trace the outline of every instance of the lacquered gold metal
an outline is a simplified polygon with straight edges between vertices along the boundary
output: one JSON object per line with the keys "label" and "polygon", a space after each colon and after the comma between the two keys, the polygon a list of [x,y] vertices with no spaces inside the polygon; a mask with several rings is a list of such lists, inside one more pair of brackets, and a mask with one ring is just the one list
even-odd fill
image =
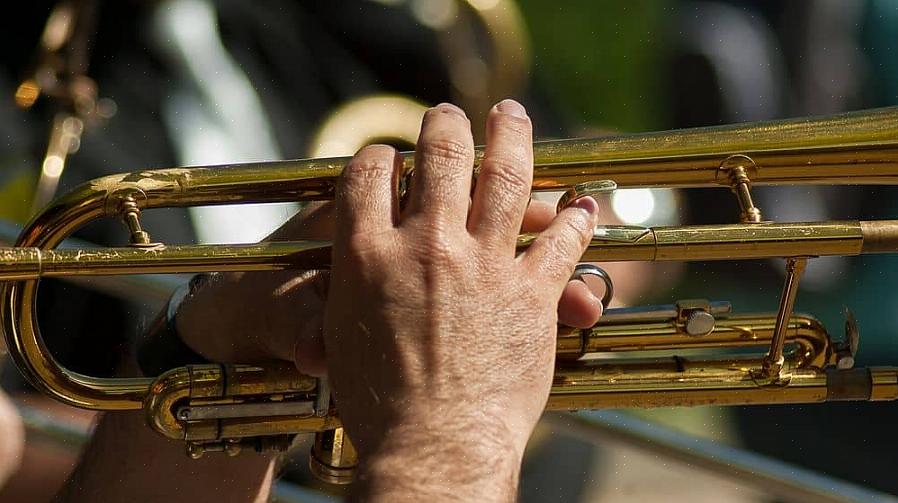
{"label": "lacquered gold metal", "polygon": [[787,326],[793,311],[798,289],[800,278],[806,268],[807,262],[807,257],[788,257],[786,261],[786,277],[781,296],[779,308],[770,350],[764,358],[762,367],[766,378],[779,377],[784,365],[783,351],[785,342]]}
{"label": "lacquered gold metal", "polygon": [[309,464],[310,469],[315,476],[321,480],[329,483],[343,485],[351,482],[358,462],[357,452],[349,437],[345,433],[343,427],[316,434],[310,457]]}
{"label": "lacquered gold metal", "polygon": [[[548,408],[562,410],[593,408],[685,406],[825,401],[827,396],[827,382],[824,370],[834,365],[836,356],[831,338],[818,320],[805,315],[792,316],[785,332],[784,368],[789,371],[789,382],[757,375],[774,335],[777,319],[769,314],[723,315],[717,318],[714,329],[706,336],[689,336],[682,320],[676,317],[652,319],[641,314],[618,318],[613,310],[609,310],[610,316],[590,330],[569,329],[560,331],[557,353],[559,360]],[[720,350],[731,351],[739,349],[745,353],[728,356]]]}
{"label": "lacquered gold metal", "polygon": [[559,212],[565,208],[571,203],[579,198],[587,196],[596,197],[613,192],[617,188],[617,184],[613,181],[609,180],[598,180],[596,181],[579,183],[562,193],[556,205],[556,212]]}
{"label": "lacquered gold metal", "polygon": [[[884,239],[881,234],[865,235],[862,229],[870,227],[871,222],[845,221],[818,222],[739,224],[666,227],[598,226],[583,259],[589,261],[693,261],[738,260],[796,256],[852,256],[869,253],[888,253],[888,249],[872,241]],[[145,248],[119,247],[91,249],[44,249],[36,247],[0,248],[0,276],[3,280],[82,276],[223,271],[254,271],[326,266],[330,255],[330,241],[275,242],[240,245],[159,245]],[[877,232],[898,233],[898,221],[875,221]],[[536,234],[524,234],[519,237],[518,247],[525,250],[536,238]]]}
{"label": "lacquered gold metal", "polygon": [[720,173],[727,178],[734,194],[740,207],[740,220],[744,223],[758,223],[762,221],[761,210],[754,205],[750,192],[751,182],[749,173],[757,173],[757,167],[754,162],[750,157],[740,154],[731,156],[724,160],[721,164],[720,169]]}
{"label": "lacquered gold metal", "polygon": [[[898,371],[894,368],[852,369],[844,343],[835,344],[820,323],[810,317],[792,314],[799,269],[809,257],[898,252],[898,221],[761,222],[748,192],[749,185],[816,184],[898,184],[898,108],[888,108],[837,116],[583,140],[535,143],[534,190],[578,191],[601,179],[622,187],[718,187],[736,192],[745,222],[695,226],[597,226],[585,261],[691,261],[784,258],[794,265],[777,312],[756,315],[730,314],[728,304],[688,299],[672,305],[608,311],[601,322],[590,330],[559,329],[558,366],[548,408],[563,410],[596,407],[654,407],[671,405],[801,403],[835,400],[894,400],[898,395]],[[59,401],[80,407],[103,410],[144,409],[150,424],[166,436],[185,440],[195,458],[213,450],[234,454],[245,448],[285,448],[294,433],[330,431],[341,426],[323,381],[308,378],[283,365],[208,365],[174,369],[157,378],[107,379],[81,375],[61,366],[48,351],[38,329],[35,308],[38,281],[46,277],[220,271],[243,271],[328,267],[330,243],[322,241],[282,242],[226,246],[153,244],[138,218],[140,213],[154,208],[217,204],[321,200],[331,198],[346,157],[142,171],[109,176],[89,182],[53,202],[25,228],[14,248],[0,248],[0,280],[5,280],[0,315],[10,354],[30,382]],[[136,246],[87,250],[55,249],[61,241],[87,223],[102,218],[123,218]],[[318,449],[319,473],[346,468],[323,461],[349,460],[353,454]],[[536,237],[522,234],[517,245],[525,249]],[[405,154],[404,177],[412,170],[413,155]],[[334,471],[331,480],[347,478]]]}

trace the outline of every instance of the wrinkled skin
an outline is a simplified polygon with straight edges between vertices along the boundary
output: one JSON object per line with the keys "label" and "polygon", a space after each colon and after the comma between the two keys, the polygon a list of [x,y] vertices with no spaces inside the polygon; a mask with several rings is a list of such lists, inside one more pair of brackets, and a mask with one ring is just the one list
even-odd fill
{"label": "wrinkled skin", "polygon": [[[414,174],[407,204],[400,213],[392,180],[402,158],[389,146],[369,146],[358,153],[344,172],[336,194],[337,226],[332,277],[324,324],[328,369],[341,418],[359,450],[363,466],[359,498],[387,500],[458,496],[483,501],[513,499],[521,455],[548,397],[553,372],[558,302],[597,222],[598,205],[590,198],[582,198],[561,212],[528,250],[516,256],[515,242],[527,208],[532,180],[531,124],[521,105],[507,100],[493,108],[487,122],[488,144],[471,203],[473,144],[469,123],[461,109],[445,104],[427,111],[417,145]],[[465,461],[477,463],[477,471],[464,468]]]}
{"label": "wrinkled skin", "polygon": [[[567,281],[596,224],[597,204],[590,198],[582,198],[556,216],[550,204],[529,200],[532,177],[531,123],[522,106],[508,99],[492,109],[487,122],[487,147],[475,191],[471,197],[473,150],[469,121],[459,108],[444,103],[426,113],[417,147],[416,168],[406,205],[401,212],[391,179],[400,165],[398,153],[388,146],[366,146],[344,170],[334,203],[310,205],[268,239],[334,239],[333,271],[220,274],[181,305],[177,319],[179,333],[188,345],[214,362],[250,362],[274,359],[293,360],[301,371],[314,375],[330,374],[340,415],[360,452],[362,469],[355,497],[366,500],[407,500],[428,497],[485,501],[513,500],[521,457],[527,440],[546,402],[552,378],[557,322],[576,327],[591,327],[601,314],[601,303],[581,281]],[[516,256],[514,239],[520,231],[543,233],[528,251]]]}
{"label": "wrinkled skin", "polygon": [[[322,327],[329,277],[328,271],[280,271],[268,272],[216,274],[205,287],[182,303],[177,316],[179,334],[189,346],[212,361],[249,363],[275,359],[295,361],[300,371],[320,377],[326,373]],[[331,241],[334,237],[334,204],[330,202],[309,204],[288,222],[268,237],[268,241],[311,239]],[[602,310],[599,300],[582,281],[569,281],[558,304],[558,320],[564,325],[581,328],[591,327],[598,319]],[[555,206],[543,201],[532,200],[527,207],[520,230],[524,232],[540,232],[546,229],[555,217]]]}

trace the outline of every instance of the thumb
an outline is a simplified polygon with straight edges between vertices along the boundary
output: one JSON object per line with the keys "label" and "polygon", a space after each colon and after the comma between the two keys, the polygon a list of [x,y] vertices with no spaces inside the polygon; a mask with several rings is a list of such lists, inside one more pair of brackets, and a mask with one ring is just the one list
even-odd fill
{"label": "thumb", "polygon": [[327,371],[323,333],[323,312],[319,310],[312,318],[305,321],[296,339],[293,354],[294,361],[298,370],[304,374],[316,377],[326,376]]}

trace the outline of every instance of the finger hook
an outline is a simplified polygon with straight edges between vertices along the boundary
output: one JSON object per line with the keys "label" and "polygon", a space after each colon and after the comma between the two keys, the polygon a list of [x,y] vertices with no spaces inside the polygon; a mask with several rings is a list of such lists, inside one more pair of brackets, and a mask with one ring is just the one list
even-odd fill
{"label": "finger hook", "polygon": [[582,280],[583,276],[591,275],[600,278],[605,285],[605,292],[601,300],[603,309],[607,309],[614,295],[614,289],[612,280],[609,274],[603,269],[593,264],[587,263],[581,263],[576,265],[570,280]]}

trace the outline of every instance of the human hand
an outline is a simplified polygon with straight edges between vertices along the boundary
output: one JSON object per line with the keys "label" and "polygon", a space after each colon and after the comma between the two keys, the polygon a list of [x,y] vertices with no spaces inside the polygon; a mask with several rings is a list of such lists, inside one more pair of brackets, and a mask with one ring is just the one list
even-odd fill
{"label": "human hand", "polygon": [[[508,99],[492,109],[487,120],[487,146],[471,205],[473,144],[468,120],[460,109],[446,103],[426,112],[417,146],[414,172],[406,207],[400,211],[393,180],[402,163],[400,154],[388,146],[369,146],[358,153],[345,169],[336,196],[337,229],[324,327],[329,374],[342,421],[358,449],[362,466],[361,491],[369,498],[444,496],[467,500],[512,499],[523,449],[546,403],[553,374],[558,305],[577,260],[581,257],[596,225],[598,206],[592,198],[583,197],[557,215],[530,248],[517,256],[515,244],[528,204],[532,178],[531,124],[522,106]],[[579,314],[592,325],[599,309],[597,300]],[[574,289],[568,298],[579,299],[582,294]]]}
{"label": "human hand", "polygon": [[[278,271],[242,273],[221,273],[209,275],[202,285],[180,303],[176,319],[178,334],[189,347],[209,360],[224,363],[255,363],[274,360],[294,361],[300,371],[309,375],[319,376],[325,374],[324,351],[321,329],[329,276],[326,270],[286,270]],[[310,203],[266,239],[266,241],[299,240],[330,240],[333,232],[333,203]]]}
{"label": "human hand", "polygon": [[[177,316],[178,332],[188,346],[212,361],[250,363],[276,359],[294,361],[301,372],[316,376],[326,373],[322,325],[329,275],[326,270],[313,271],[289,271],[216,274],[192,296],[182,302]],[[334,217],[333,202],[308,204],[266,240],[333,239]],[[564,325],[581,328],[591,327],[600,316],[602,307],[598,299],[582,281],[569,281],[558,305],[558,319]],[[546,229],[555,217],[555,206],[547,202],[532,200],[527,207],[521,227],[521,232],[540,232]]]}
{"label": "human hand", "polygon": [[0,390],[0,487],[3,487],[22,465],[25,448],[25,427],[14,402],[4,391]]}

